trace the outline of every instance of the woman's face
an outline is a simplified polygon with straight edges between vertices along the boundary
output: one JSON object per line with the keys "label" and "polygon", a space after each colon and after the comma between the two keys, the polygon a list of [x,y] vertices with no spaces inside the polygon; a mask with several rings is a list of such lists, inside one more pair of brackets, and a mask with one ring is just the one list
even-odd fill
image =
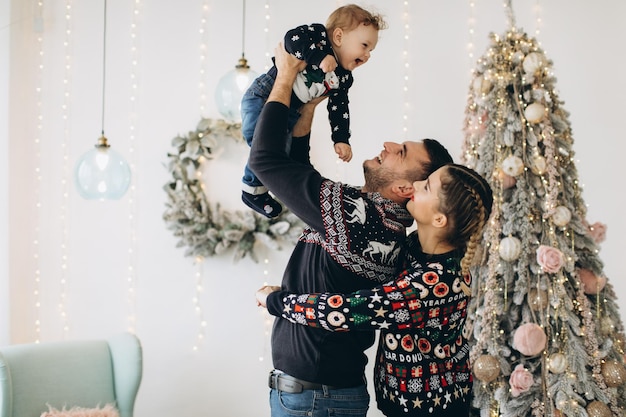
{"label": "woman's face", "polygon": [[425,224],[431,221],[435,214],[440,213],[439,207],[440,207],[439,193],[441,189],[441,176],[446,168],[445,166],[434,171],[425,181],[417,181],[413,183],[414,191],[413,195],[407,204],[407,209],[411,214],[418,224]]}

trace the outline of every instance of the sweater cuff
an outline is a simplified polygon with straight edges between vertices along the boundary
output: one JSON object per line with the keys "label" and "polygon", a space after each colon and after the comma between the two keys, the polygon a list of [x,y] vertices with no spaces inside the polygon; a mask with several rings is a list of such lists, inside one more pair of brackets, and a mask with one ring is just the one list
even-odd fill
{"label": "sweater cuff", "polygon": [[276,291],[268,294],[266,301],[266,306],[267,310],[272,316],[281,317],[282,313],[284,307],[282,301],[284,295],[287,294],[285,291]]}

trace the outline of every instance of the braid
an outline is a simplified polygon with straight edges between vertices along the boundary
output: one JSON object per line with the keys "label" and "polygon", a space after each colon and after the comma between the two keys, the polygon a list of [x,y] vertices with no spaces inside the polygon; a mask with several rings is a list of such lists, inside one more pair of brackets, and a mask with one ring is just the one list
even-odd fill
{"label": "braid", "polygon": [[467,244],[465,254],[461,261],[461,266],[462,274],[464,275],[469,273],[469,269],[472,264],[472,261],[478,248],[480,240],[481,240],[482,232],[487,220],[486,209],[483,204],[482,199],[478,193],[474,190],[470,189],[471,194],[475,200],[479,217],[478,220],[478,226],[471,235]]}
{"label": "braid", "polygon": [[491,213],[493,198],[491,188],[484,178],[470,168],[456,164],[451,164],[447,166],[446,174],[442,176],[442,191],[440,197],[440,209],[448,216],[450,224],[447,240],[465,253],[461,262],[462,273],[467,273],[474,257],[481,239],[482,231]]}

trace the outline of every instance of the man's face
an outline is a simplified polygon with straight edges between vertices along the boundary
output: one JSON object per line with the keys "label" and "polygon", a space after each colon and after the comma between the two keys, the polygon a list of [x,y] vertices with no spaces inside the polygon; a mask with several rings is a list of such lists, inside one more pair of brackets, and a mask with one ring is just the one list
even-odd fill
{"label": "man's face", "polygon": [[[365,186],[368,191],[380,191],[395,180],[403,178],[412,182],[416,180],[424,180],[427,174],[422,167],[429,162],[429,156],[426,150],[425,145],[421,142],[404,142],[400,144],[393,142],[384,142],[384,148],[377,157],[367,160],[363,162],[365,181]],[[410,172],[416,172],[421,173],[420,178],[408,178]]]}

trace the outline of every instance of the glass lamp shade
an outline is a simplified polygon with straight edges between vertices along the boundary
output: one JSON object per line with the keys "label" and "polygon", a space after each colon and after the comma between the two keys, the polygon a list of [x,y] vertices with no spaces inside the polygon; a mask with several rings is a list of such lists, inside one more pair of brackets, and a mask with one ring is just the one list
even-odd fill
{"label": "glass lamp shade", "polygon": [[130,184],[131,174],[129,166],[122,156],[118,153],[110,148],[105,137],[103,135],[93,149],[83,154],[76,164],[75,173],[76,188],[81,196],[86,199],[113,200],[120,199],[126,192]]}
{"label": "glass lamp shade", "polygon": [[241,100],[244,94],[252,82],[258,75],[247,64],[247,60],[242,56],[235,68],[224,75],[219,81],[216,89],[215,96],[217,106],[220,113],[225,119],[236,122],[241,121]]}

